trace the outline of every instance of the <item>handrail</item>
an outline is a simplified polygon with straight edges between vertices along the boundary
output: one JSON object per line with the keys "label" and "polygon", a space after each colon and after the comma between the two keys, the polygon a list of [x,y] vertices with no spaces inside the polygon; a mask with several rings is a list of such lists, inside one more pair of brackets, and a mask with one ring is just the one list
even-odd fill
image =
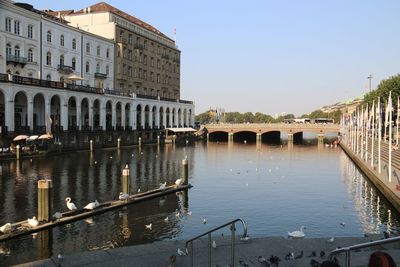
{"label": "handrail", "polygon": [[208,266],[211,267],[211,233],[230,225],[231,227],[231,266],[234,267],[235,265],[235,259],[234,261],[235,255],[235,223],[240,221],[242,223],[244,232],[241,238],[242,240],[246,240],[248,239],[247,230],[247,226],[244,220],[240,218],[239,218],[212,229],[191,239],[190,239],[185,243],[186,251],[188,251],[188,245],[190,242],[191,246],[191,266],[193,266],[193,257],[194,253],[193,248],[193,241],[205,236],[208,235]]}
{"label": "handrail", "polygon": [[346,253],[345,256],[345,267],[350,267],[350,251],[355,250],[383,244],[397,242],[395,241],[400,241],[400,237],[394,237],[392,238],[388,238],[386,239],[373,241],[365,243],[358,244],[346,247],[340,248],[334,250],[329,254],[329,258],[332,259],[334,255],[341,253]]}

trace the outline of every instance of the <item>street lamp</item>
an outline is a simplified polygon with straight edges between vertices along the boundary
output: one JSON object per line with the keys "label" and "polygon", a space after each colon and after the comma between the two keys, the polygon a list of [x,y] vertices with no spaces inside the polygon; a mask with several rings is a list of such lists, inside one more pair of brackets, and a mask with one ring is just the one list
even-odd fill
{"label": "street lamp", "polygon": [[371,81],[373,77],[371,73],[367,78],[368,80],[369,78],[369,92],[371,92]]}

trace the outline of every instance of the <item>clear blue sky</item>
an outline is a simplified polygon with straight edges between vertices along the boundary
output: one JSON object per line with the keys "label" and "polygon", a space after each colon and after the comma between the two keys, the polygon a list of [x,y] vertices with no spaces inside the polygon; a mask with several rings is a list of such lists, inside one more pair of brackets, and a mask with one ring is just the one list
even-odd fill
{"label": "clear blue sky", "polygon": [[[197,114],[211,107],[220,107],[227,111],[252,112],[261,112],[273,115],[284,112],[299,115],[310,112],[322,106],[358,96],[367,91],[368,87],[367,77],[371,72],[374,77],[372,83],[373,88],[383,79],[398,73],[400,69],[400,41],[399,18],[400,1],[396,0],[377,1],[373,0],[300,1],[276,0],[231,1],[225,0],[220,1],[210,0],[196,1],[174,0],[136,0],[124,1],[110,0],[108,3],[149,23],[172,38],[173,27],[177,27],[177,44],[182,52],[181,69],[181,95],[183,99],[195,100]],[[68,1],[26,0],[39,9],[79,9],[98,2],[93,0]]]}

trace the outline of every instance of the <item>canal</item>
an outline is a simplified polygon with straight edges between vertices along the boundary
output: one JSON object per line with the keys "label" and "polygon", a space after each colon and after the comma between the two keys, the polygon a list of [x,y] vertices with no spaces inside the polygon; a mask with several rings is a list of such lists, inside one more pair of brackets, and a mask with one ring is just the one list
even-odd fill
{"label": "canal", "polygon": [[[232,219],[240,217],[247,221],[250,237],[287,236],[287,232],[299,229],[301,225],[306,226],[306,237],[361,236],[365,233],[380,233],[384,230],[398,231],[400,216],[365,178],[339,147],[328,147],[315,144],[255,144],[210,142],[183,146],[178,145],[131,147],[116,149],[98,150],[93,153],[86,151],[45,158],[24,159],[18,163],[14,161],[2,162],[0,166],[0,225],[29,218],[37,214],[37,181],[41,179],[52,179],[54,211],[66,211],[65,198],[70,197],[79,208],[96,199],[100,202],[116,199],[121,189],[121,171],[127,162],[131,168],[132,192],[158,188],[160,183],[172,184],[180,176],[182,159],[187,156],[189,163],[189,181],[194,187],[186,194],[175,194],[132,205],[124,209],[109,212],[92,218],[0,243],[0,265],[10,265],[49,257],[53,255],[112,248],[147,243],[159,240],[187,239]],[[145,229],[145,225],[152,222],[152,230]],[[176,210],[181,214],[176,216]],[[208,222],[203,224],[203,218]]]}

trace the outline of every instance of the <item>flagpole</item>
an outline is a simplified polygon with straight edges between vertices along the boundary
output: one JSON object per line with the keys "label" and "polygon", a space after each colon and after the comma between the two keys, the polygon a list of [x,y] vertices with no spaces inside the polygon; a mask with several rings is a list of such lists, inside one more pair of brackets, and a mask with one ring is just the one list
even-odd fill
{"label": "flagpole", "polygon": [[376,114],[375,103],[373,99],[373,103],[371,111],[372,115],[372,122],[371,120],[372,125],[371,126],[372,130],[371,153],[371,167],[373,167],[374,163],[374,148],[375,130],[375,112]]}
{"label": "flagpole", "polygon": [[367,103],[365,111],[366,126],[365,129],[365,162],[368,162],[368,134],[370,125],[368,113],[369,109],[368,111],[368,103]]}
{"label": "flagpole", "polygon": [[364,123],[364,107],[361,107],[361,143],[360,141],[361,145],[361,153],[360,155],[361,159],[364,159],[364,128],[365,130]]}
{"label": "flagpole", "polygon": [[391,90],[389,93],[388,105],[389,109],[389,161],[388,165],[389,163],[388,169],[389,167],[389,182],[391,182],[392,170],[392,163],[391,165],[392,157],[392,107]]}
{"label": "flagpole", "polygon": [[381,173],[381,139],[382,131],[381,133],[382,128],[381,111],[381,104],[380,97],[378,97],[378,132],[378,172]]}
{"label": "flagpole", "polygon": [[359,108],[357,108],[356,117],[357,117],[356,130],[356,135],[355,139],[356,143],[356,153],[358,156],[359,152],[359,127],[360,123],[359,112]]}
{"label": "flagpole", "polygon": [[398,148],[399,140],[399,120],[400,100],[399,96],[398,95],[397,102],[397,112],[396,127],[396,145]]}

